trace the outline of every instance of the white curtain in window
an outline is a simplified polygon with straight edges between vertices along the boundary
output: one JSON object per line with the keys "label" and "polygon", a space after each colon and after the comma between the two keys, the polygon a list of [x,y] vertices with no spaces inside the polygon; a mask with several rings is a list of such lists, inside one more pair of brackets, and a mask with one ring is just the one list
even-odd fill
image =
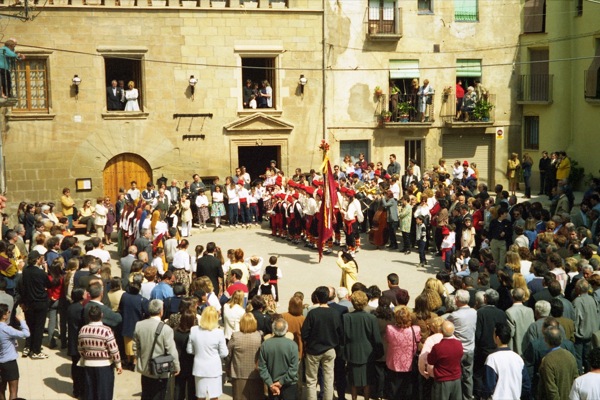
{"label": "white curtain in window", "polygon": [[390,79],[405,79],[420,78],[419,65],[419,60],[390,60]]}

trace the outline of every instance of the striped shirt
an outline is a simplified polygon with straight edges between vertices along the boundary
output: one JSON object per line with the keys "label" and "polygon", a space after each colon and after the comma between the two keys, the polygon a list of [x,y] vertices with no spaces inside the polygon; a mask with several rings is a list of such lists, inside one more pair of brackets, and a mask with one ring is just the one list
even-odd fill
{"label": "striped shirt", "polygon": [[102,367],[109,366],[114,362],[118,368],[121,362],[117,343],[110,327],[103,325],[101,321],[96,322],[91,322],[81,328],[78,338],[78,350],[81,356],[80,366],[85,367]]}

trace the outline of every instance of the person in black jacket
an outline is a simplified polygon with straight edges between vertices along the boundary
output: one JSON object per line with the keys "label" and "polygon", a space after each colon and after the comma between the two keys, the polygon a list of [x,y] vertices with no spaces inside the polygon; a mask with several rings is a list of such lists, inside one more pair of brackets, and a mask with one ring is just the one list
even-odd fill
{"label": "person in black jacket", "polygon": [[540,191],[537,195],[542,195],[544,194],[549,195],[547,181],[548,183],[547,175],[550,171],[552,160],[549,158],[547,150],[542,152],[542,157],[539,161],[538,165],[540,173]]}
{"label": "person in black jacket", "polygon": [[216,245],[213,241],[206,244],[206,251],[204,255],[197,260],[196,277],[207,276],[211,281],[213,285],[215,295],[219,298],[223,295],[223,287],[224,275],[220,260],[215,257]]}
{"label": "person in black jacket", "polygon": [[68,354],[71,358],[72,362],[71,371],[71,377],[73,381],[73,397],[77,398],[84,394],[84,387],[85,379],[83,367],[77,366],[81,357],[78,351],[78,337],[80,328],[85,325],[83,317],[83,301],[86,291],[81,288],[74,288],[71,294],[71,298],[73,302],[68,308],[67,313],[68,339]]}
{"label": "person in black jacket", "polygon": [[45,322],[49,304],[49,300],[47,292],[50,282],[47,272],[47,265],[43,256],[37,250],[32,250],[29,254],[27,267],[23,269],[20,285],[21,302],[25,311],[26,321],[30,329],[31,335],[27,338],[25,347],[23,351],[23,356],[26,357],[30,355],[32,359],[44,359],[49,357],[41,349]]}

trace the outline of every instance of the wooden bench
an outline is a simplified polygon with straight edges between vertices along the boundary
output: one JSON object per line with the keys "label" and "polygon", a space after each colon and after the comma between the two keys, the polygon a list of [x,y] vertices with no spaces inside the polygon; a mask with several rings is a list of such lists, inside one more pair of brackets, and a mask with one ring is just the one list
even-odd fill
{"label": "wooden bench", "polygon": [[[85,224],[82,224],[77,221],[73,221],[72,228],[72,230],[76,233],[81,234],[85,234],[87,228]],[[56,217],[59,219],[63,217],[64,217],[63,213],[61,212],[55,212]]]}

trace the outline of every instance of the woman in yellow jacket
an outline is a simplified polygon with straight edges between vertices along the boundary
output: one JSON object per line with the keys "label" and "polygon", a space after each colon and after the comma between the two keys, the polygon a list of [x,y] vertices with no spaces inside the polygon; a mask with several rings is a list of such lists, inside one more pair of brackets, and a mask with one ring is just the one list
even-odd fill
{"label": "woman in yellow jacket", "polygon": [[356,262],[350,253],[343,251],[339,251],[338,254],[337,265],[342,271],[340,286],[347,288],[349,292],[351,292],[351,288],[358,280],[358,267]]}
{"label": "woman in yellow jacket", "polygon": [[518,171],[520,168],[520,162],[517,153],[512,153],[510,158],[507,163],[507,177],[509,181],[509,190],[512,195],[516,195],[516,191],[518,183]]}
{"label": "woman in yellow jacket", "polygon": [[567,156],[566,152],[558,152],[559,157],[557,170],[556,173],[556,181],[564,180],[568,180],[570,173],[571,168],[571,164],[570,160]]}

